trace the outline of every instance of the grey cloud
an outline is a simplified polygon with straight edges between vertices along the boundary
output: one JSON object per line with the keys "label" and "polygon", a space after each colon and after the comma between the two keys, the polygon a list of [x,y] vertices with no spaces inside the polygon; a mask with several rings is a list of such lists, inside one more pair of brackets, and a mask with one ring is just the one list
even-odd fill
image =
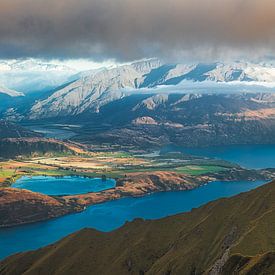
{"label": "grey cloud", "polygon": [[0,58],[27,57],[60,58],[75,58],[82,57],[100,60],[109,58],[113,58],[122,61],[154,56],[169,58],[218,59],[238,55],[246,55],[252,57],[260,55],[275,55],[275,0],[150,0],[18,0],[1,0],[0,5]]}

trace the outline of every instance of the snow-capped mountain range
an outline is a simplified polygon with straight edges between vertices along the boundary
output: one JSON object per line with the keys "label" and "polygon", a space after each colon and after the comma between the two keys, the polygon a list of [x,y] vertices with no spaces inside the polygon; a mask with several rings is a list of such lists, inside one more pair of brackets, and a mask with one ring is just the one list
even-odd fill
{"label": "snow-capped mountain range", "polygon": [[[240,62],[200,64],[167,64],[157,59],[146,59],[127,64],[106,68],[102,68],[81,72],[67,66],[31,59],[23,60],[0,61],[0,93],[14,97],[23,95],[22,92],[26,95],[33,91],[47,91],[47,94],[42,97],[36,95],[32,103],[28,102],[30,106],[26,116],[31,119],[48,118],[62,116],[73,116],[81,114],[84,112],[100,112],[101,107],[111,102],[122,98],[134,93],[151,93],[174,92],[179,90],[186,94],[187,86],[182,83],[191,83],[191,88],[196,87],[199,93],[203,90],[210,93],[213,88],[209,83],[217,85],[229,83],[246,83],[249,87],[254,85],[257,92],[263,92],[257,90],[260,83],[268,87],[275,87],[275,66],[271,63],[258,63]],[[160,96],[156,96],[155,100],[165,100],[165,95],[161,94]],[[238,86],[230,85],[230,90],[234,89],[239,90]],[[16,106],[8,106],[13,108],[13,112],[16,112]]]}
{"label": "snow-capped mountain range", "polygon": [[138,92],[142,93],[147,90],[163,86],[172,91],[183,81],[187,81],[202,82],[207,81],[227,83],[231,82],[262,83],[275,83],[275,68],[272,64],[260,63],[256,64],[241,62],[237,62],[226,64],[222,63],[202,64],[165,64],[156,59],[148,59],[108,69],[106,68],[88,73],[84,74],[77,80],[50,95],[48,98],[36,102],[31,109],[30,116],[33,119],[72,115],[78,115],[88,110],[92,112],[99,112],[100,108],[108,103],[122,98],[129,95],[129,91]]}

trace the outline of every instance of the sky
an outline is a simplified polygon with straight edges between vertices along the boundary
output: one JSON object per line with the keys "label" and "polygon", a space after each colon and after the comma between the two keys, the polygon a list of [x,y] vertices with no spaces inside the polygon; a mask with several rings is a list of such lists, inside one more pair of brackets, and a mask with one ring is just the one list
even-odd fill
{"label": "sky", "polygon": [[104,63],[110,64],[127,62],[148,57],[156,57],[173,61],[212,61],[242,58],[246,58],[250,60],[262,58],[268,56],[275,56],[275,0],[269,0],[137,0],[13,0],[0,0],[0,59],[23,58],[41,58],[51,60],[58,60],[65,62],[82,62],[83,67],[85,62],[92,62],[94,66]]}

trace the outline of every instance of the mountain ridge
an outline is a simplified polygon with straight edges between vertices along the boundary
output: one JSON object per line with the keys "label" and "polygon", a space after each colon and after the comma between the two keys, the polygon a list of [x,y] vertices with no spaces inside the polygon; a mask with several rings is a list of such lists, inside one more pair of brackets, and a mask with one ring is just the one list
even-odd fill
{"label": "mountain ridge", "polygon": [[207,81],[217,83],[221,82],[225,83],[237,81],[246,83],[249,82],[262,82],[271,83],[275,82],[275,68],[267,64],[256,64],[241,62],[230,63],[192,64],[165,64],[157,59],[151,59],[147,60],[139,61],[131,64],[127,64],[95,71],[85,74],[74,82],[55,92],[50,96],[43,100],[39,100],[32,106],[29,117],[31,119],[38,119],[56,117],[64,115],[69,115],[74,116],[89,110],[93,112],[99,112],[100,108],[111,102],[134,93],[143,93],[143,88],[152,88],[170,86],[170,90],[177,89],[177,85],[184,81],[202,82]]}
{"label": "mountain ridge", "polygon": [[6,95],[10,97],[17,97],[24,96],[24,94],[20,92],[10,89],[4,86],[0,85],[0,94],[2,94]]}

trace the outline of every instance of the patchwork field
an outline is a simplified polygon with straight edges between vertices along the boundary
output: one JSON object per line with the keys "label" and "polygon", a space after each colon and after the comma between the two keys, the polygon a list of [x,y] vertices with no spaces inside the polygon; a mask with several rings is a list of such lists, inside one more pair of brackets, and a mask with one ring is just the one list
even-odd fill
{"label": "patchwork field", "polygon": [[124,176],[130,173],[141,172],[164,171],[173,171],[179,173],[190,175],[201,175],[209,173],[218,172],[234,167],[234,165],[226,162],[209,159],[192,157],[181,154],[174,155],[170,154],[165,155],[137,155],[126,152],[100,152],[83,154],[83,151],[81,155],[77,155],[42,157],[32,157],[23,159],[4,161],[0,162],[0,184],[4,185],[8,185],[14,181],[19,177],[23,175],[49,175],[54,176],[75,175],[79,175],[92,177],[96,177],[104,175],[108,177],[116,178]]}

